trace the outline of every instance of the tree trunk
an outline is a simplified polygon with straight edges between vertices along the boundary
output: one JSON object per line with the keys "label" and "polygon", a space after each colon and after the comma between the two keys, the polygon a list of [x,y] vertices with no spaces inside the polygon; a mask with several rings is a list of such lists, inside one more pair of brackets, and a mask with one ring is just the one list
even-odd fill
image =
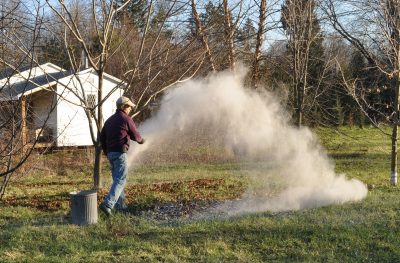
{"label": "tree trunk", "polygon": [[195,0],[191,0],[192,11],[192,15],[195,22],[196,28],[196,33],[198,37],[199,37],[206,52],[206,57],[208,58],[212,71],[215,72],[216,70],[211,52],[211,51],[208,44],[208,39],[206,35],[205,34],[204,29],[197,11]]}
{"label": "tree trunk", "polygon": [[398,134],[398,130],[400,115],[399,109],[400,83],[400,18],[399,1],[387,1],[388,5],[388,13],[390,16],[389,22],[389,26],[391,30],[391,41],[393,44],[393,50],[396,58],[394,66],[394,70],[393,75],[395,79],[394,83],[395,91],[395,95],[394,108],[395,112],[393,128],[392,135],[392,142],[391,165],[391,176],[390,181],[392,185],[397,185],[397,148]]}
{"label": "tree trunk", "polygon": [[224,20],[225,34],[226,42],[228,49],[228,58],[229,66],[231,70],[235,70],[235,57],[234,42],[233,38],[234,34],[234,29],[231,23],[231,20],[230,11],[228,7],[228,0],[223,0],[224,12]]}
{"label": "tree trunk", "polygon": [[258,88],[260,80],[260,64],[261,52],[261,48],[263,44],[264,37],[264,33],[266,14],[266,0],[261,0],[260,10],[259,21],[257,36],[256,48],[254,56],[253,67],[252,81],[251,86],[256,89]]}
{"label": "tree trunk", "polygon": [[392,185],[397,185],[397,149],[398,131],[398,126],[396,123],[393,125],[392,136],[392,142],[391,161],[391,174],[390,181]]}
{"label": "tree trunk", "polygon": [[395,91],[395,103],[394,101],[395,113],[393,126],[392,135],[392,141],[391,162],[391,174],[390,181],[392,185],[397,185],[397,146],[398,136],[399,114],[399,106],[400,76],[400,72],[396,72]]}
{"label": "tree trunk", "polygon": [[21,152],[23,156],[25,153],[26,146],[27,142],[27,122],[26,124],[27,115],[26,96],[22,96],[21,99],[21,145]]}
{"label": "tree trunk", "polygon": [[95,149],[95,153],[94,172],[94,189],[99,189],[102,185],[101,174],[102,164],[101,153],[102,155],[102,150],[99,138],[99,132],[98,134],[98,138],[96,142]]}
{"label": "tree trunk", "polygon": [[298,84],[295,85],[297,85],[296,90],[297,92],[296,96],[297,100],[296,105],[297,103],[296,114],[296,124],[299,129],[302,125],[303,110],[304,96],[304,91],[305,91],[303,82]]}
{"label": "tree trunk", "polygon": [[94,173],[94,189],[99,189],[102,185],[101,176],[102,164],[102,160],[101,156],[102,152],[102,149],[100,141],[100,134],[103,124],[102,104],[101,103],[103,95],[102,93],[103,87],[103,71],[99,69],[98,76],[99,80],[98,81],[98,113],[97,111],[98,118],[97,133],[97,137],[95,145],[95,152]]}

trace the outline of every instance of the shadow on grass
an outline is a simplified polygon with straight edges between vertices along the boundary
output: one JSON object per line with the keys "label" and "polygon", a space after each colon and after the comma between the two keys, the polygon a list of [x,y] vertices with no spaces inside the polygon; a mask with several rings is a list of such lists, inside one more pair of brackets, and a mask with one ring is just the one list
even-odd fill
{"label": "shadow on grass", "polygon": [[78,186],[88,184],[88,181],[83,179],[81,180],[77,180],[65,182],[55,181],[48,182],[32,183],[30,182],[22,184],[21,183],[19,184],[25,187],[39,187],[44,188],[48,186]]}
{"label": "shadow on grass", "polygon": [[358,158],[365,157],[366,155],[366,153],[332,153],[334,154],[329,154],[329,157],[336,159],[347,159]]}
{"label": "shadow on grass", "polygon": [[329,158],[331,158],[338,161],[343,160],[352,160],[354,159],[359,160],[363,162],[375,161],[381,161],[390,160],[390,154],[388,153],[378,153],[358,152],[354,152],[350,153],[332,153],[328,154]]}

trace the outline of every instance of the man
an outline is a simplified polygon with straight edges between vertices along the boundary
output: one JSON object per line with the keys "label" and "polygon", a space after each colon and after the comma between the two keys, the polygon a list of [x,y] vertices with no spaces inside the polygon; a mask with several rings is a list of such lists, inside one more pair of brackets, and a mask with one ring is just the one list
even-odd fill
{"label": "man", "polygon": [[106,121],[100,135],[100,139],[103,151],[107,156],[110,163],[113,181],[110,191],[101,204],[99,208],[108,216],[110,216],[114,207],[118,210],[123,210],[126,208],[125,201],[124,187],[128,173],[127,154],[130,144],[130,140],[134,140],[140,144],[144,144],[144,140],[138,132],[135,124],[129,114],[135,105],[129,98],[122,96],[117,100],[116,104],[117,108],[116,113],[106,120]]}

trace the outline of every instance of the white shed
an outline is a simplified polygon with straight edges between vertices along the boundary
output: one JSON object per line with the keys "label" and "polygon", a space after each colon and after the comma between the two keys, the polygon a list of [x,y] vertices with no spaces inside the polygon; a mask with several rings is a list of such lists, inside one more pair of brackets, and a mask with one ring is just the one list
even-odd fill
{"label": "white shed", "polygon": [[[89,124],[85,104],[97,110],[98,78],[96,71],[91,68],[76,72],[67,71],[51,63],[47,63],[36,67],[20,70],[15,74],[6,77],[0,71],[0,103],[14,103],[19,102],[21,106],[22,143],[28,143],[34,139],[38,139],[38,146],[47,146],[52,145],[57,147],[70,146],[89,146],[93,145],[90,133]],[[119,79],[104,73],[103,94],[106,98],[102,106],[104,121],[116,111],[115,101],[123,94],[125,84]],[[92,126],[96,127],[94,121]]]}

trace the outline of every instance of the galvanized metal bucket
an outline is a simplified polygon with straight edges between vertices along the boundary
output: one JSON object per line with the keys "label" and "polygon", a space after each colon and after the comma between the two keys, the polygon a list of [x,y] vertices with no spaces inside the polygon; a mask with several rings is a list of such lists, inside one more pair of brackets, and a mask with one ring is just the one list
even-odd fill
{"label": "galvanized metal bucket", "polygon": [[84,225],[93,224],[97,223],[98,218],[97,203],[97,190],[84,190],[86,191],[74,192],[70,192],[70,196],[71,218],[71,223],[78,225]]}

